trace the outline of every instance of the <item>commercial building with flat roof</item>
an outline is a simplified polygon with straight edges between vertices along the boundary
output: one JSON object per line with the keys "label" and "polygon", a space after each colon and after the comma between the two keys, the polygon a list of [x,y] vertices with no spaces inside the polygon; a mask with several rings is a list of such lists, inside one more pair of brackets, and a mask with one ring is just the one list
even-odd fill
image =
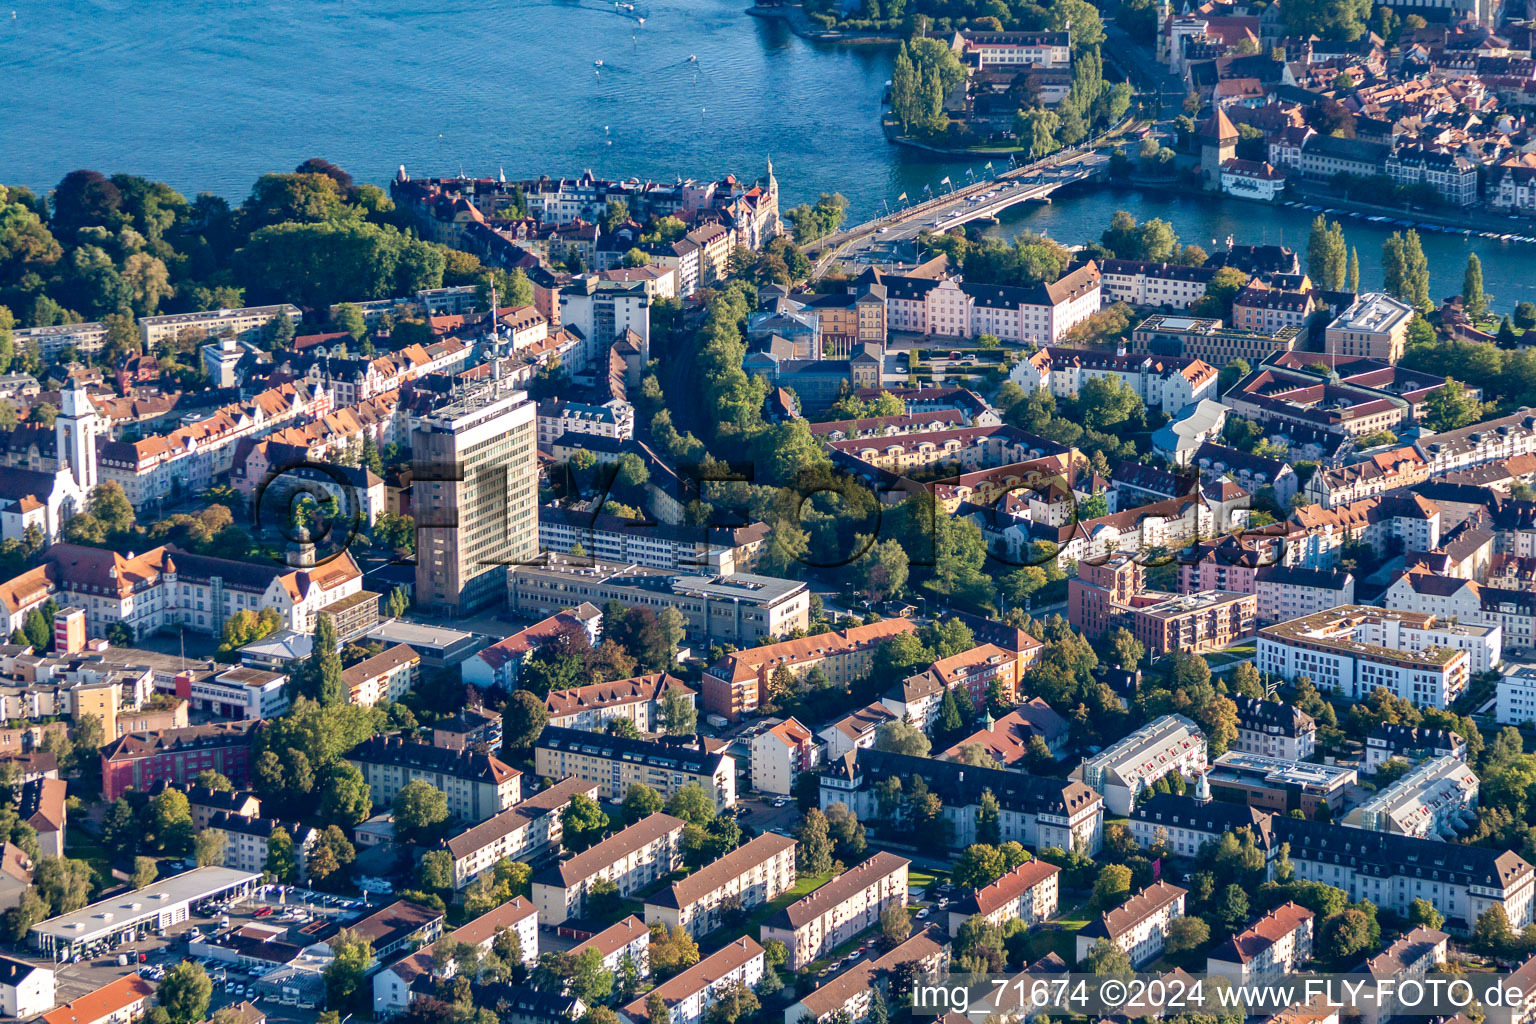
{"label": "commercial building with flat roof", "polygon": [[1395,363],[1403,356],[1408,326],[1414,315],[1413,306],[1382,292],[1367,292],[1360,295],[1355,302],[1329,324],[1325,332],[1326,352],[1331,356],[1367,357]]}
{"label": "commercial building with flat roof", "polygon": [[198,868],[154,882],[144,888],[95,903],[75,911],[50,918],[33,926],[28,933],[32,946],[40,952],[62,959],[91,944],[105,942],[113,945],[163,931],[187,919],[194,904],[219,897],[247,895],[261,874],[212,866]]}
{"label": "commercial building with flat roof", "polygon": [[659,615],[666,608],[676,609],[683,617],[685,636],[690,642],[753,647],[761,638],[781,636],[809,625],[810,593],[804,582],[744,573],[725,575],[691,575],[615,563],[574,564],[551,558],[547,565],[515,565],[508,576],[512,611],[542,617],[587,601],[601,608],[611,601],[627,608],[645,608]]}
{"label": "commercial building with flat roof", "polygon": [[1256,628],[1258,601],[1257,595],[1213,590],[1168,597],[1162,601],[1124,610],[1129,629],[1154,657],[1177,652],[1202,653],[1219,649],[1253,634]]}
{"label": "commercial building with flat roof", "polygon": [[1347,790],[1359,780],[1355,769],[1272,757],[1239,751],[1229,751],[1212,762],[1204,777],[1215,798],[1241,802],[1262,810],[1283,813],[1298,809],[1309,816],[1315,815],[1318,806],[1326,806],[1333,815],[1342,809]]}

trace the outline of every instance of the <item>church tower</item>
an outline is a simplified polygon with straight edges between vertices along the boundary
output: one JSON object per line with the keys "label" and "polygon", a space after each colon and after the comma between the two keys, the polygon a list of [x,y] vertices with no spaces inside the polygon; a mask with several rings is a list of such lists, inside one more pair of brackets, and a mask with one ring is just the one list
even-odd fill
{"label": "church tower", "polygon": [[68,467],[81,490],[88,492],[98,483],[96,441],[102,426],[86,391],[78,387],[62,392],[62,407],[55,424],[58,455],[61,468]]}

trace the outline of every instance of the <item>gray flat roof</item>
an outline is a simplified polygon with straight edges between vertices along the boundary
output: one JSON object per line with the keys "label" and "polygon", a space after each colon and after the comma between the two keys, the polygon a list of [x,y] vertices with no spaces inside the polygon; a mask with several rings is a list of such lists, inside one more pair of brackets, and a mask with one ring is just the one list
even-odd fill
{"label": "gray flat roof", "polygon": [[120,931],[136,922],[152,918],[179,904],[194,902],[246,882],[252,882],[260,878],[260,874],[222,867],[209,866],[195,869],[157,881],[142,889],[125,893],[49,919],[33,926],[30,931],[54,936],[62,943],[88,941]]}
{"label": "gray flat roof", "polygon": [[424,649],[441,651],[450,649],[459,644],[474,641],[474,634],[436,626],[430,626],[398,620],[391,620],[380,624],[366,634],[370,638],[407,644],[419,650]]}

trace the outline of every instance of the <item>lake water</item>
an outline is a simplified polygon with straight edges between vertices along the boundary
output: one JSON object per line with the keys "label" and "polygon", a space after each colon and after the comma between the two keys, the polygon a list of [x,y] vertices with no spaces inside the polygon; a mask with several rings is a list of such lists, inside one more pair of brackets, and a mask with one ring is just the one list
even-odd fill
{"label": "lake water", "polygon": [[[414,174],[579,174],[659,178],[735,174],[756,177],[771,156],[787,205],[812,199],[820,191],[841,191],[861,220],[905,191],[911,197],[968,167],[889,146],[879,133],[878,113],[891,51],[814,45],[742,12],[748,0],[655,0],[638,4],[646,24],[596,0],[267,0],[259,4],[237,0],[14,0],[0,12],[0,76],[9,84],[0,179],[46,190],[76,167],[130,172],[165,181],[189,195],[208,190],[239,200],[259,174],[323,155],[365,181],[384,183],[402,163]],[[1023,212],[1008,223],[1047,231],[1068,242],[1096,237],[1116,207],[1169,219],[1185,240],[1209,247],[1213,237],[1305,245],[1308,215],[1238,203],[1096,191]],[[1536,282],[1522,269],[1536,248],[1427,233],[1435,296],[1458,292],[1466,253],[1475,248],[1484,259],[1487,287],[1503,307],[1536,295]],[[1350,241],[1359,247],[1365,284],[1375,285],[1382,231],[1346,221]]]}

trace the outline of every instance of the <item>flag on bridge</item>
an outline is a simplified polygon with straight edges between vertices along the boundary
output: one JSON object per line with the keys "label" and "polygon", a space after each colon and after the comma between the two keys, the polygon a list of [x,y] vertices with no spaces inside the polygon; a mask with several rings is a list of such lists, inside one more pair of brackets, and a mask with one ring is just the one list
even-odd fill
{"label": "flag on bridge", "polygon": [[948,184],[952,184],[951,178],[949,176],[945,176],[940,183],[941,185]]}
{"label": "flag on bridge", "polygon": [[923,188],[923,192],[931,192],[931,185],[925,184]]}
{"label": "flag on bridge", "polygon": [[988,171],[993,170],[993,163],[989,160],[984,166]]}
{"label": "flag on bridge", "polygon": [[904,201],[908,199],[908,195],[905,191],[898,196],[898,201]]}

